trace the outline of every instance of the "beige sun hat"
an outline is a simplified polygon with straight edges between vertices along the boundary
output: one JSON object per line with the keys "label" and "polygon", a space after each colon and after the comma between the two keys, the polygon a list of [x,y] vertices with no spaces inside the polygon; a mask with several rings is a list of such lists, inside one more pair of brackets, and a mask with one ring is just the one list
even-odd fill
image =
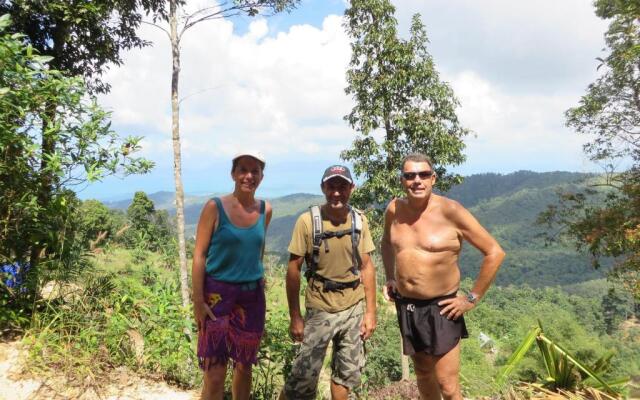
{"label": "beige sun hat", "polygon": [[266,161],[265,157],[262,153],[258,151],[249,150],[247,151],[243,151],[236,153],[232,159],[232,161],[234,161],[239,158],[244,156],[248,156],[253,158],[257,160],[266,165]]}

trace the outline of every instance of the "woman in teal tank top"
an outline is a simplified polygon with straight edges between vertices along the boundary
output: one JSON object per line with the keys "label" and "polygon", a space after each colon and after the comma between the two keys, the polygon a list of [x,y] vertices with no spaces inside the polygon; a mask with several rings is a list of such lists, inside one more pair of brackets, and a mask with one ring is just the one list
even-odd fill
{"label": "woman in teal tank top", "polygon": [[265,302],[262,259],[266,230],[272,215],[271,204],[255,198],[255,192],[262,179],[265,162],[263,157],[257,153],[245,152],[234,157],[232,166],[231,175],[235,185],[233,193],[209,200],[204,206],[198,223],[193,261],[192,277],[194,314],[198,329],[198,357],[200,366],[204,372],[202,399],[223,399],[226,370],[229,359],[234,360],[234,368],[232,388],[233,400],[250,398],[252,365],[256,364],[259,345],[264,329],[266,307]]}

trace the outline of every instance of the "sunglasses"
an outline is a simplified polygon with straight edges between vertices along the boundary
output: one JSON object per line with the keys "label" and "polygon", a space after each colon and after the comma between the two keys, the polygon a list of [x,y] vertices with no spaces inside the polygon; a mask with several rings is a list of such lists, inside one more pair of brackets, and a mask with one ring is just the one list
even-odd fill
{"label": "sunglasses", "polygon": [[404,179],[409,181],[414,180],[415,180],[417,175],[418,177],[419,175],[420,179],[427,179],[434,175],[434,171],[428,170],[430,171],[409,172],[402,172],[402,174],[401,174]]}

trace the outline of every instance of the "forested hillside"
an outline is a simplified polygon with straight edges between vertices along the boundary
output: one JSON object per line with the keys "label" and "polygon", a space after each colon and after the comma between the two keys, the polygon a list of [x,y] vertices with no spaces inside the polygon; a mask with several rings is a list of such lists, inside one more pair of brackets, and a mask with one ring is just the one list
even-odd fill
{"label": "forested hillside", "polygon": [[[550,204],[557,201],[557,190],[571,190],[587,185],[587,180],[592,179],[594,175],[561,172],[537,173],[526,171],[520,171],[508,175],[486,174],[470,176],[460,185],[447,194],[465,205],[488,230],[497,238],[508,254],[496,279],[498,285],[517,284],[527,284],[534,287],[571,284],[602,277],[604,271],[591,268],[591,261],[588,255],[578,253],[571,244],[559,242],[547,245],[540,236],[544,231],[544,227],[536,225],[537,216]],[[460,265],[464,276],[475,277],[480,266],[480,254],[468,244],[462,253]]]}

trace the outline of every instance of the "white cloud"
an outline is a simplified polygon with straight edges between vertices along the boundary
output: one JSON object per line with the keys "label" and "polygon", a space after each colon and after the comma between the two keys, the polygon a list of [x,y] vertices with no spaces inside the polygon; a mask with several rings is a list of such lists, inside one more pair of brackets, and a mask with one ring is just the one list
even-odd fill
{"label": "white cloud", "polygon": [[[472,71],[465,71],[451,78],[451,83],[461,102],[459,115],[464,125],[471,128],[476,136],[466,140],[467,146],[468,164],[461,169],[470,172],[499,171],[507,164],[511,170],[525,169],[542,170],[565,169],[581,170],[585,168],[581,147],[587,138],[579,136],[563,125],[563,111],[574,105],[576,100],[573,96],[562,94],[548,95],[513,93],[506,92],[496,87]],[[553,167],[560,165],[564,167]]]}
{"label": "white cloud", "polygon": [[533,2],[521,1],[493,0],[424,1],[420,0],[397,0],[398,17],[404,32],[408,31],[411,15],[417,12],[421,13],[431,43],[430,48],[435,57],[439,67],[447,71],[458,72],[471,69],[508,91],[533,91],[549,93],[585,86],[596,74],[596,59],[604,45],[603,36],[607,23],[594,15],[594,9],[590,0],[545,0]]}
{"label": "white cloud", "polygon": [[[411,14],[421,11],[431,42],[429,48],[443,79],[451,83],[462,103],[459,113],[463,123],[478,135],[467,140],[468,162],[460,168],[464,173],[487,172],[507,172],[519,169],[585,169],[581,146],[584,139],[564,127],[563,111],[576,104],[585,87],[596,75],[596,58],[603,46],[602,35],[607,24],[594,16],[590,0],[574,0],[531,2],[459,0],[455,2],[396,0],[402,32],[407,32]],[[352,108],[352,101],[345,93],[345,73],[350,57],[349,39],[342,28],[342,16],[327,15],[319,27],[303,24],[293,25],[285,31],[275,32],[269,19],[254,19],[241,34],[234,30],[234,20],[217,20],[201,23],[183,36],[180,84],[183,163],[186,170],[199,171],[227,160],[243,146],[260,148],[270,160],[304,176],[307,166],[314,161],[338,160],[339,153],[349,145],[354,135],[342,118]],[[166,170],[172,165],[170,90],[171,57],[168,39],[164,33],[150,26],[142,26],[140,36],[154,42],[153,47],[126,53],[124,67],[112,69],[105,78],[113,87],[110,94],[102,98],[102,103],[113,111],[114,124],[120,131],[146,134],[144,153]],[[199,6],[212,3],[200,0]]]}
{"label": "white cloud", "polygon": [[[185,34],[182,45],[180,88],[181,97],[186,97],[181,104],[181,132],[185,163],[198,163],[227,158],[247,143],[263,149],[267,156],[299,158],[345,147],[352,139],[352,134],[342,119],[352,105],[344,93],[345,81],[344,75],[350,52],[348,40],[342,28],[342,17],[328,15],[320,29],[307,25],[295,25],[287,32],[280,32],[273,37],[268,37],[268,19],[257,19],[249,25],[247,33],[241,36],[234,34],[232,22],[225,20],[210,21],[199,25]],[[170,54],[168,42],[159,30],[148,27],[143,29],[142,36],[154,41],[154,47],[127,53],[125,67],[113,70],[108,77],[114,89],[103,101],[114,110],[115,124],[148,128],[147,141],[158,152],[162,147],[152,143],[166,141],[170,136]],[[162,156],[164,162],[169,162],[171,155],[170,151]]]}

